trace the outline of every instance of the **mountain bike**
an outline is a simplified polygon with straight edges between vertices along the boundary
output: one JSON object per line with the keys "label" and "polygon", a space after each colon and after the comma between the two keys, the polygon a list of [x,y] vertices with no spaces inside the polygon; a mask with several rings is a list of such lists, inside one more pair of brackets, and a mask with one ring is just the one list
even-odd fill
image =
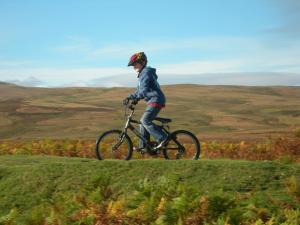
{"label": "mountain bike", "polygon": [[[162,153],[165,159],[192,159],[196,160],[199,159],[200,153],[200,143],[196,136],[189,131],[183,130],[178,130],[171,132],[168,124],[173,121],[171,119],[158,117],[154,119],[155,123],[168,135],[168,140],[165,145],[158,149],[154,148],[159,144],[155,141],[149,141],[141,134],[139,130],[134,127],[133,124],[141,125],[140,121],[134,120],[133,117],[138,100],[128,100],[125,106],[125,115],[127,119],[123,130],[110,130],[103,133],[96,141],[96,155],[99,160],[108,159],[122,159],[127,160],[131,159],[133,151],[133,143],[128,134],[128,130],[131,130],[135,136],[144,141],[146,147],[142,149],[137,148],[136,151],[142,154],[147,154],[156,156]],[[157,124],[158,121],[161,124]]]}

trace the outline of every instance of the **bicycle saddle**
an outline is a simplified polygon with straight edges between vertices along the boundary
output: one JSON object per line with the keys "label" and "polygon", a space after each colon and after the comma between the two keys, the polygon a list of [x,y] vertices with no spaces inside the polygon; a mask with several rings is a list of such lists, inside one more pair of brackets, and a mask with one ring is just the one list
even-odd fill
{"label": "bicycle saddle", "polygon": [[167,123],[172,122],[172,120],[167,118],[166,118],[157,117],[153,119],[163,123]]}

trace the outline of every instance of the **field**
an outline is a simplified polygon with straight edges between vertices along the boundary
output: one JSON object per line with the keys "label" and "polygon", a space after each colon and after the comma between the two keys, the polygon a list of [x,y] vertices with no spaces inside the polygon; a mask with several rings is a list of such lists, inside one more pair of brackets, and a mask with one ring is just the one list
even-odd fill
{"label": "field", "polygon": [[[168,99],[167,106],[159,116],[173,119],[171,130],[186,129],[195,133],[201,142],[201,161],[185,160],[162,160],[162,157],[148,157],[135,153],[131,161],[110,160],[100,161],[95,159],[95,140],[105,130],[122,128],[125,118],[121,102],[133,89],[125,88],[28,88],[0,82],[0,225],[23,225],[104,224],[134,224],[235,225],[300,225],[300,87],[251,87],[229,86],[175,85],[162,87]],[[138,105],[136,119],[140,117],[145,106],[143,102]],[[138,141],[132,136],[135,146]]]}
{"label": "field", "polygon": [[[194,132],[202,140],[263,140],[270,136],[287,135],[300,127],[300,106],[299,101],[300,87],[255,87],[221,86],[181,85],[162,86],[167,98],[167,106],[159,116],[173,119],[171,130],[186,128]],[[124,126],[124,110],[121,104],[123,98],[134,90],[127,88],[58,88],[54,89],[40,88],[28,88],[2,83],[0,87],[0,139],[16,139],[57,138],[94,139],[105,130]],[[142,101],[138,106],[136,118],[139,118],[146,104]]]}

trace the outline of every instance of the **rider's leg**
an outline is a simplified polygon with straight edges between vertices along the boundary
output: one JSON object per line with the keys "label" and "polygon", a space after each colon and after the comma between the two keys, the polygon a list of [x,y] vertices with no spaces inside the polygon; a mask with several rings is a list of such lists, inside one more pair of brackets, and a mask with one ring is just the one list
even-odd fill
{"label": "rider's leg", "polygon": [[157,115],[160,111],[160,108],[149,106],[148,105],[140,121],[141,123],[144,127],[156,140],[159,143],[163,141],[167,138],[167,134],[158,126],[151,121],[157,116]]}
{"label": "rider's leg", "polygon": [[[150,141],[150,135],[149,133],[141,123],[140,126],[140,132],[147,141]],[[139,148],[144,148],[146,144],[141,138],[139,141]]]}

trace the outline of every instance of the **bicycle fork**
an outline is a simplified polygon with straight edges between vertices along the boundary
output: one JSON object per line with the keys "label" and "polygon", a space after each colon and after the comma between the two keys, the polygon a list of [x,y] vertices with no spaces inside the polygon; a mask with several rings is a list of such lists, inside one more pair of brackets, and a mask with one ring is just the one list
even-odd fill
{"label": "bicycle fork", "polygon": [[122,132],[120,136],[119,135],[119,139],[118,142],[114,145],[112,146],[112,150],[115,151],[118,149],[123,142],[125,137],[125,132]]}

